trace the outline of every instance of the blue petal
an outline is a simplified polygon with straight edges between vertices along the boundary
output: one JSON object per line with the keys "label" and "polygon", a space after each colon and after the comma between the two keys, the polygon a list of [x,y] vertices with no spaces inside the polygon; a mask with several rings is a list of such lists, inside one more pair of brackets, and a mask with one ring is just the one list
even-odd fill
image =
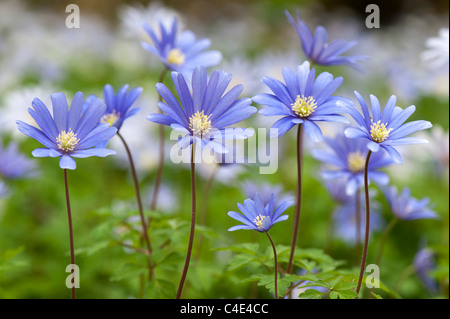
{"label": "blue petal", "polygon": [[71,154],[72,157],[81,158],[85,158],[93,156],[104,157],[111,155],[115,155],[116,151],[104,148],[89,148],[91,149],[87,149],[75,151]]}
{"label": "blue petal", "polygon": [[57,157],[62,155],[63,154],[53,149],[42,148],[38,148],[32,151],[32,155],[35,157]]}
{"label": "blue petal", "polygon": [[313,121],[305,120],[303,124],[306,133],[311,140],[315,142],[319,142],[323,140],[323,135],[319,127]]}
{"label": "blue petal", "polygon": [[67,129],[67,125],[68,113],[69,109],[66,98],[64,94],[65,93],[58,92],[60,93],[55,93],[51,94],[52,105],[53,109],[53,117],[56,125],[59,132],[64,131],[68,131]]}
{"label": "blue petal", "polygon": [[284,117],[275,122],[269,131],[269,137],[280,137],[286,133],[289,130],[296,124],[292,122],[293,117]]}
{"label": "blue petal", "polygon": [[415,132],[421,130],[427,129],[432,127],[432,125],[430,122],[422,120],[417,120],[419,121],[415,121],[409,122],[401,126],[390,134],[389,139],[398,139]]}
{"label": "blue petal", "polygon": [[56,142],[51,141],[43,132],[32,126],[21,121],[16,121],[18,130],[24,134],[35,139],[39,142],[45,146],[49,148],[56,149],[57,147],[55,143]]}
{"label": "blue petal", "polygon": [[380,144],[372,141],[369,141],[367,144],[367,148],[373,152],[378,152],[380,148]]}
{"label": "blue petal", "polygon": [[72,170],[76,169],[76,163],[74,159],[68,155],[65,154],[61,156],[59,164],[60,168],[64,169],[68,169]]}

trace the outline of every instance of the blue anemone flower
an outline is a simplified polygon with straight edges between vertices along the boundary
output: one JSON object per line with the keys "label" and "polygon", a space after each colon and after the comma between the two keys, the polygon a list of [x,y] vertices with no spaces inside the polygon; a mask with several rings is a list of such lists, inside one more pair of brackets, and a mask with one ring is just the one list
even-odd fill
{"label": "blue anemone flower", "polygon": [[430,203],[429,197],[419,200],[411,196],[409,188],[405,187],[401,193],[399,194],[396,187],[390,187],[386,189],[385,188],[384,193],[389,203],[391,209],[393,213],[398,219],[403,220],[431,219],[440,218],[432,209],[428,207]]}
{"label": "blue anemone flower", "polygon": [[136,87],[132,89],[128,92],[129,85],[125,85],[120,88],[116,95],[114,89],[109,83],[104,86],[104,101],[106,105],[106,109],[104,114],[99,121],[102,123],[107,123],[111,126],[115,126],[119,131],[125,119],[136,114],[141,108],[134,108],[130,109],[132,105],[138,98],[141,94],[143,90],[141,87]]}
{"label": "blue anemone flower", "polygon": [[223,140],[228,138],[243,139],[252,135],[253,131],[248,129],[234,128],[227,127],[248,118],[258,110],[251,105],[252,101],[248,98],[238,98],[243,89],[243,85],[237,85],[225,93],[226,88],[231,80],[231,74],[220,71],[214,71],[208,80],[207,72],[204,67],[199,66],[193,71],[191,84],[192,94],[189,88],[185,77],[182,73],[172,72],[172,79],[181,103],[175,97],[169,89],[162,83],[156,84],[156,89],[165,102],[159,102],[158,107],[166,114],[150,114],[146,119],[156,123],[170,126],[173,129],[186,134],[177,141],[182,149],[197,141],[203,147],[207,145],[214,151],[218,153],[225,153],[229,151],[223,146]]}
{"label": "blue anemone flower", "polygon": [[439,289],[438,282],[432,277],[430,273],[434,270],[436,270],[437,266],[435,259],[435,253],[429,248],[423,248],[418,251],[414,257],[413,264],[417,275],[420,279],[425,285],[430,292],[434,293],[438,293]]}
{"label": "blue anemone flower", "polygon": [[309,61],[305,61],[302,65],[298,66],[296,75],[289,67],[282,68],[282,73],[286,84],[273,78],[265,77],[261,80],[272,90],[274,94],[262,93],[252,98],[253,102],[268,106],[258,111],[265,116],[284,116],[275,123],[269,133],[271,137],[280,137],[297,124],[303,124],[306,133],[311,140],[318,142],[324,138],[319,126],[315,123],[320,121],[348,123],[348,120],[343,116],[339,114],[344,111],[341,107],[337,105],[338,100],[342,104],[354,104],[348,99],[337,96],[331,96],[343,81],[342,77],[333,78],[333,75],[327,72],[322,72],[315,80],[315,68],[310,69]]}
{"label": "blue anemone flower", "polygon": [[287,219],[289,215],[281,215],[286,209],[293,205],[293,201],[286,201],[280,204],[274,212],[274,205],[275,199],[273,193],[269,201],[265,206],[259,195],[255,193],[254,200],[249,198],[245,200],[243,205],[240,203],[236,204],[242,213],[242,214],[229,210],[228,215],[234,219],[243,223],[245,225],[240,225],[234,226],[228,229],[230,231],[241,229],[251,229],[260,232],[266,232],[270,230],[274,224]]}
{"label": "blue anemone flower", "polygon": [[21,121],[16,121],[19,131],[26,135],[35,139],[47,148],[38,148],[32,151],[33,157],[60,157],[59,166],[63,169],[76,169],[76,163],[73,158],[83,158],[93,156],[105,157],[116,153],[115,151],[104,148],[94,147],[105,143],[117,133],[117,127],[111,127],[106,123],[98,123],[101,117],[104,113],[106,108],[105,104],[99,99],[91,99],[90,103],[85,105],[85,111],[82,113],[84,98],[83,92],[77,92],[71,102],[70,110],[64,93],[55,93],[51,94],[53,110],[53,117],[50,113],[46,106],[40,99],[36,98],[32,101],[32,107],[27,110],[40,128],[37,128]]}
{"label": "blue anemone flower", "polygon": [[367,56],[342,56],[341,54],[347,51],[358,43],[355,41],[347,41],[340,39],[335,40],[329,43],[327,43],[328,34],[325,28],[321,26],[317,27],[313,35],[309,28],[300,18],[299,12],[297,12],[297,21],[290,15],[288,11],[284,11],[289,21],[295,29],[301,42],[302,49],[306,57],[312,62],[319,65],[329,66],[336,65],[346,65],[360,71],[360,66],[357,61],[367,59]]}
{"label": "blue anemone flower", "polygon": [[[353,195],[358,189],[364,185],[364,175],[365,163],[368,151],[365,139],[349,139],[343,134],[338,134],[333,138],[325,138],[325,142],[329,147],[328,151],[319,149],[312,150],[313,157],[322,162],[331,165],[333,168],[323,170],[321,176],[327,180],[341,178],[345,178],[346,181],[345,190],[348,195]],[[384,152],[374,153],[369,162],[368,171],[369,184],[371,179],[380,185],[385,185],[389,183],[389,175],[379,170],[381,168],[389,165],[393,163],[390,157]]]}
{"label": "blue anemone flower", "polygon": [[[160,30],[153,30],[147,23],[143,26],[153,42],[153,44],[142,42],[142,47],[146,50],[156,55],[167,68],[173,71],[189,74],[199,65],[206,67],[217,65],[221,61],[222,57],[221,53],[215,50],[205,51],[211,44],[210,39],[203,39],[197,40],[195,35],[192,31],[187,30],[178,35],[178,20],[174,18],[171,25],[167,30],[161,22],[159,24]],[[156,36],[159,32],[160,36]]]}
{"label": "blue anemone flower", "polygon": [[34,162],[29,159],[19,152],[17,143],[11,142],[5,149],[0,142],[0,176],[9,179],[17,179],[25,177],[30,177],[36,174],[36,166]]}
{"label": "blue anemone flower", "polygon": [[412,105],[404,109],[395,106],[396,100],[396,96],[392,94],[382,112],[379,101],[375,95],[370,95],[371,107],[371,112],[361,95],[356,90],[354,93],[361,106],[363,115],[362,115],[353,107],[344,104],[340,105],[351,115],[358,125],[357,127],[350,127],[345,130],[345,135],[350,138],[363,138],[367,141],[367,148],[374,152],[378,152],[380,148],[384,148],[396,163],[402,163],[402,159],[400,154],[393,146],[401,145],[423,143],[428,142],[422,138],[410,137],[405,137],[417,131],[430,128],[432,125],[429,121],[419,120],[403,124],[415,111],[415,106]]}

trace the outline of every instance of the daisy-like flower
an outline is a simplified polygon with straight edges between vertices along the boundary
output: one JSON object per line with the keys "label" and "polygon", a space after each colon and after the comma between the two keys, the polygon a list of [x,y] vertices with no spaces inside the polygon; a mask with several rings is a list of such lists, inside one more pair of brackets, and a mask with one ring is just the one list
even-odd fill
{"label": "daisy-like flower", "polygon": [[222,57],[221,53],[215,50],[205,51],[212,44],[208,38],[197,40],[195,34],[188,30],[184,31],[178,35],[178,20],[174,17],[170,29],[165,27],[162,23],[159,24],[160,28],[159,33],[151,28],[148,24],[144,24],[144,28],[154,43],[141,42],[143,48],[148,51],[156,55],[167,68],[173,71],[187,74],[192,73],[195,68],[200,65],[207,67],[216,65],[221,61]]}
{"label": "daisy-like flower", "polygon": [[83,92],[77,92],[72,101],[70,110],[64,93],[52,93],[51,97],[53,109],[53,117],[50,113],[46,106],[40,99],[36,98],[32,101],[32,108],[27,109],[39,127],[39,128],[30,125],[19,120],[16,121],[18,129],[24,134],[35,139],[46,147],[33,150],[32,155],[35,157],[60,157],[59,167],[63,169],[76,169],[76,163],[74,158],[83,158],[93,156],[104,157],[110,155],[115,154],[115,151],[104,148],[94,147],[105,143],[116,134],[117,128],[105,123],[99,123],[100,118],[104,114],[106,107],[100,99],[93,99],[90,103],[86,105],[86,110],[82,113],[84,97]]}
{"label": "daisy-like flower", "polygon": [[134,102],[138,99],[141,94],[143,90],[141,87],[136,87],[128,91],[129,86],[125,85],[120,88],[116,95],[113,87],[109,84],[104,86],[104,100],[106,105],[106,109],[104,114],[99,121],[102,123],[107,123],[111,126],[113,126],[120,130],[124,120],[136,114],[141,109],[135,108],[130,109]]}
{"label": "daisy-like flower", "polygon": [[[324,169],[321,174],[324,179],[329,180],[341,178],[346,178],[345,190],[348,195],[352,195],[360,188],[364,185],[364,174],[365,162],[368,150],[366,146],[367,142],[363,139],[349,139],[343,134],[338,134],[333,138],[325,138],[325,142],[329,146],[329,150],[314,149],[312,152],[313,157],[322,162],[330,165],[333,167]],[[378,169],[389,165],[394,162],[388,157],[384,151],[373,154],[369,163],[368,178],[380,185],[386,185],[389,181],[389,176]]]}
{"label": "daisy-like flower", "polygon": [[429,121],[421,120],[414,121],[404,124],[407,119],[413,114],[416,106],[412,105],[404,109],[395,106],[396,100],[396,96],[392,94],[382,112],[379,101],[374,95],[370,95],[371,107],[372,113],[361,95],[355,91],[354,93],[361,106],[363,115],[362,115],[353,107],[351,107],[347,104],[339,103],[349,115],[350,114],[357,123],[357,127],[350,127],[345,129],[345,135],[350,138],[363,138],[367,141],[367,148],[373,152],[377,152],[383,147],[396,163],[402,163],[402,158],[400,154],[393,146],[422,143],[428,142],[421,138],[407,136],[417,131],[430,128],[432,125]]}
{"label": "daisy-like flower", "polygon": [[359,60],[363,60],[367,58],[366,56],[342,56],[342,54],[357,44],[357,41],[346,41],[342,39],[338,39],[331,42],[327,43],[328,34],[325,28],[321,26],[317,27],[313,35],[309,28],[300,18],[299,12],[297,12],[297,21],[290,15],[288,11],[285,11],[286,16],[291,24],[295,29],[301,42],[302,49],[306,57],[313,63],[326,66],[337,65],[346,65],[358,70],[360,70]]}
{"label": "daisy-like flower", "polygon": [[11,142],[5,149],[0,143],[0,176],[9,179],[16,179],[24,177],[30,177],[36,174],[36,167],[35,163],[27,158],[19,152],[17,143]]}
{"label": "daisy-like flower", "polygon": [[327,72],[322,72],[315,80],[315,68],[310,69],[310,65],[308,61],[297,67],[297,72],[295,73],[289,68],[285,67],[281,70],[286,84],[278,80],[267,77],[263,77],[262,82],[266,84],[274,94],[265,93],[259,94],[251,99],[255,102],[267,106],[258,112],[266,116],[283,116],[272,127],[269,133],[270,137],[280,137],[297,124],[303,124],[305,132],[311,140],[317,142],[322,141],[323,137],[322,131],[316,123],[322,121],[348,123],[348,120],[343,116],[339,114],[344,111],[341,107],[337,105],[338,100],[343,105],[352,105],[353,103],[348,99],[336,96],[331,96],[343,81],[342,77],[333,78],[333,75]]}
{"label": "daisy-like flower", "polygon": [[437,68],[438,67],[443,67],[448,66],[449,62],[449,28],[443,28],[439,30],[439,37],[432,37],[427,39],[425,43],[427,50],[422,53],[421,58],[425,61],[429,61],[432,66]]}
{"label": "daisy-like flower", "polygon": [[178,142],[181,148],[185,148],[195,142],[199,143],[202,147],[207,145],[214,151],[220,153],[227,153],[226,149],[221,142],[226,138],[246,138],[252,135],[254,131],[227,127],[248,118],[258,110],[251,105],[252,101],[248,98],[237,99],[243,89],[243,85],[237,85],[224,94],[232,75],[221,71],[214,71],[209,79],[204,66],[199,66],[193,71],[191,84],[192,88],[192,94],[184,75],[178,72],[172,72],[172,79],[181,103],[181,105],[175,97],[163,83],[157,83],[156,89],[166,103],[159,102],[158,106],[165,114],[151,114],[146,118],[150,121],[172,127],[172,129],[185,133],[185,136],[180,138]]}
{"label": "daisy-like flower", "polygon": [[262,200],[264,205],[268,204],[270,200],[272,195],[276,197],[275,206],[277,206],[285,201],[292,201],[294,197],[291,194],[283,192],[282,184],[273,185],[268,183],[256,183],[246,180],[242,185],[243,190],[247,198],[255,200],[255,195],[258,194]]}
{"label": "daisy-like flower", "polygon": [[429,206],[430,202],[429,198],[426,198],[419,200],[411,196],[409,188],[405,187],[401,193],[398,192],[396,187],[388,187],[384,192],[387,199],[389,203],[391,209],[396,218],[403,220],[431,219],[440,218]]}
{"label": "daisy-like flower", "polygon": [[286,201],[280,204],[274,212],[274,208],[275,198],[273,193],[269,201],[265,206],[259,195],[255,193],[254,200],[249,198],[245,200],[243,205],[240,203],[236,204],[242,213],[242,215],[234,211],[229,211],[228,215],[234,219],[243,223],[245,225],[240,225],[234,226],[228,229],[230,231],[241,229],[251,229],[260,232],[266,232],[270,230],[275,223],[288,219],[288,215],[281,215],[288,208],[293,205],[293,201]]}

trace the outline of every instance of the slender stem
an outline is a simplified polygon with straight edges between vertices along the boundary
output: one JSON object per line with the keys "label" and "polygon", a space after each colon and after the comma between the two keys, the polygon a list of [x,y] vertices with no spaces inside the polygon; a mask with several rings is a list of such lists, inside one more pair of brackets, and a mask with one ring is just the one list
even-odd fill
{"label": "slender stem", "polygon": [[277,282],[278,274],[278,270],[277,255],[275,246],[271,237],[267,231],[266,234],[269,239],[273,249],[274,257],[274,281],[275,295],[275,299],[278,299],[278,286]]}
{"label": "slender stem", "polygon": [[293,270],[293,261],[298,232],[300,219],[301,207],[302,182],[302,158],[303,154],[302,143],[302,124],[299,124],[297,134],[297,202],[295,210],[295,215],[294,220],[293,231],[289,261],[287,271],[288,274],[292,274]]}
{"label": "slender stem", "polygon": [[356,265],[359,263],[361,256],[360,258],[361,240],[361,211],[360,213],[361,207],[360,196],[360,192],[359,187],[355,194],[355,226],[356,234],[355,241],[356,239],[355,246],[355,263]]}
{"label": "slender stem", "polygon": [[[71,209],[69,193],[68,182],[68,178],[67,169],[64,169],[64,180],[65,188],[66,202],[68,217],[69,232],[70,242],[71,264],[73,265],[75,264],[74,251],[73,231],[72,222]],[[75,285],[72,285],[71,294],[71,299],[75,299]]]}
{"label": "slender stem", "polygon": [[[164,163],[164,125],[159,124],[159,149],[158,166],[152,198],[150,206],[150,210],[154,211],[156,209],[159,190],[162,178],[163,169]],[[158,78],[158,83],[162,83],[166,74],[169,70],[165,67]],[[157,101],[161,102],[163,100],[160,94]],[[161,110],[158,111],[161,113]]]}
{"label": "slender stem", "polygon": [[386,228],[380,241],[379,248],[378,246],[378,251],[376,259],[376,265],[380,266],[381,261],[383,252],[384,250],[384,246],[386,242],[388,236],[393,228],[397,223],[398,222],[398,218],[394,217],[390,222]]}
{"label": "slender stem", "polygon": [[140,191],[139,184],[135,167],[132,155],[130,150],[125,140],[119,132],[117,132],[117,136],[121,139],[127,153],[134,184],[139,213],[142,225],[143,235],[147,248],[148,252],[149,272],[149,276],[148,281],[150,281],[152,277],[153,269],[153,263],[151,259],[152,249],[149,238],[148,233],[148,229],[146,220],[143,212],[143,208]]}
{"label": "slender stem", "polygon": [[369,162],[372,151],[369,150],[366,158],[364,176],[365,199],[366,211],[365,235],[363,254],[361,263],[361,267],[356,291],[358,295],[359,294],[362,282],[366,262],[368,246],[369,237],[370,219],[370,206],[369,199],[368,176],[368,172]]}
{"label": "slender stem", "polygon": [[180,299],[189,266],[191,256],[194,237],[195,228],[196,210],[196,198],[195,175],[195,164],[194,160],[195,148],[195,143],[191,145],[191,183],[192,205],[192,210],[191,223],[189,239],[188,248],[184,267],[178,289],[176,299]]}

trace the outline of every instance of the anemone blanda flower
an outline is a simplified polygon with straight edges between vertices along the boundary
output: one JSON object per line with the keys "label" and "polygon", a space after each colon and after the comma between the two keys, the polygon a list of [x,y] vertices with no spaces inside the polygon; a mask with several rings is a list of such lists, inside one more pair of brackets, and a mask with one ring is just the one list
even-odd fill
{"label": "anemone blanda flower", "polygon": [[439,37],[432,37],[427,39],[425,43],[427,50],[422,53],[421,58],[425,61],[429,61],[432,66],[437,68],[438,67],[443,67],[448,66],[449,62],[449,28],[443,28],[439,30]]}
{"label": "anemone blanda flower", "polygon": [[30,177],[36,174],[36,166],[34,162],[29,159],[19,152],[17,143],[11,142],[5,149],[0,143],[0,176],[9,179],[16,179],[24,177]]}
{"label": "anemone blanda flower", "polygon": [[390,187],[386,189],[385,188],[384,193],[389,203],[391,209],[393,213],[398,219],[403,220],[431,219],[440,218],[429,206],[430,202],[429,198],[424,198],[419,200],[411,196],[410,189],[406,187],[399,194],[396,187]]}
{"label": "anemone blanda flower", "polygon": [[275,199],[274,205],[277,206],[285,201],[293,201],[293,196],[288,193],[283,193],[282,185],[278,184],[274,185],[267,183],[257,183],[246,180],[242,185],[243,190],[247,198],[255,200],[255,195],[258,194],[262,200],[265,206],[270,200],[272,195],[274,195]]}
{"label": "anemone blanda flower", "polygon": [[[325,138],[325,142],[329,146],[329,150],[314,149],[312,152],[313,157],[322,162],[331,165],[332,167],[323,169],[321,174],[324,179],[346,178],[345,190],[348,195],[354,194],[358,189],[364,185],[364,175],[365,163],[368,151],[365,139],[349,139],[343,134],[338,134],[333,138]],[[381,168],[389,165],[393,163],[390,157],[383,151],[374,153],[369,162],[368,173],[368,178],[380,185],[386,185],[389,181],[389,175],[379,170]]]}
{"label": "anemone blanda flower", "polygon": [[434,278],[430,276],[430,272],[436,269],[437,267],[435,260],[435,254],[431,249],[427,248],[423,248],[418,251],[414,257],[413,265],[417,275],[420,279],[425,285],[432,293],[437,293],[439,288],[438,283]]}
{"label": "anemone blanda flower", "polygon": [[243,223],[245,225],[240,225],[234,226],[228,229],[230,231],[241,229],[251,229],[260,232],[266,232],[270,230],[274,224],[287,219],[289,215],[281,215],[286,209],[293,205],[293,201],[286,201],[280,204],[274,212],[274,205],[275,201],[273,193],[269,201],[265,206],[259,194],[255,194],[254,199],[247,198],[244,202],[244,204],[238,203],[237,205],[242,213],[242,215],[234,211],[229,211],[228,215],[234,219]]}
{"label": "anemone blanda flower", "polygon": [[252,135],[254,131],[227,127],[248,118],[258,110],[251,105],[252,101],[248,98],[238,98],[243,89],[243,85],[237,85],[224,94],[232,75],[221,71],[214,71],[208,80],[207,72],[203,66],[199,66],[193,71],[191,84],[192,88],[192,95],[185,77],[182,73],[172,72],[172,79],[180,99],[181,105],[169,89],[162,83],[156,84],[156,89],[166,103],[159,102],[158,106],[165,114],[150,114],[147,119],[153,122],[169,126],[175,130],[186,134],[177,141],[181,148],[185,148],[195,142],[199,143],[202,147],[208,145],[213,151],[226,154],[227,150],[222,144],[223,139],[230,138],[242,139]]}
{"label": "anemone blanda flower", "polygon": [[415,106],[412,105],[404,109],[395,106],[396,100],[396,96],[392,94],[382,112],[379,101],[374,95],[370,95],[371,107],[372,112],[370,112],[368,107],[362,96],[356,90],[354,93],[361,106],[363,115],[360,114],[354,107],[338,102],[345,110],[349,114],[353,117],[357,124],[357,127],[350,127],[345,129],[345,135],[350,138],[363,138],[367,141],[367,148],[373,152],[377,152],[383,147],[396,163],[402,163],[402,159],[400,154],[393,146],[401,145],[423,143],[428,142],[421,138],[407,136],[417,131],[430,128],[433,125],[428,121],[420,120],[404,123],[415,111]]}
{"label": "anemone blanda flower", "polygon": [[63,169],[76,169],[76,164],[74,158],[83,158],[93,156],[104,157],[110,155],[115,154],[115,151],[104,148],[94,147],[106,143],[109,139],[115,135],[117,131],[117,127],[111,127],[106,123],[99,123],[100,118],[104,114],[106,107],[100,99],[91,99],[90,103],[85,104],[85,111],[82,113],[84,98],[83,92],[77,92],[72,101],[70,110],[64,93],[55,93],[51,94],[53,110],[53,118],[45,105],[40,99],[36,98],[32,101],[32,108],[27,109],[36,122],[40,129],[32,126],[19,120],[16,121],[18,129],[24,134],[35,139],[46,147],[33,150],[32,155],[35,157],[60,157],[59,166]]}
{"label": "anemone blanda flower", "polygon": [[119,131],[123,123],[123,121],[139,112],[140,108],[134,108],[130,109],[134,102],[138,99],[141,94],[143,90],[141,87],[136,87],[128,91],[129,86],[125,85],[120,88],[116,95],[114,89],[109,83],[104,86],[104,101],[106,105],[106,109],[104,114],[99,121],[102,123],[107,123],[111,126],[115,126]]}
{"label": "anemone blanda flower", "polygon": [[363,60],[367,58],[366,56],[342,56],[341,54],[347,51],[358,43],[355,41],[346,41],[342,39],[338,39],[328,43],[327,42],[328,35],[326,29],[322,26],[318,26],[313,34],[309,28],[300,18],[299,12],[297,12],[297,21],[290,15],[288,11],[285,11],[286,16],[291,24],[295,29],[301,42],[302,49],[306,57],[313,63],[326,66],[337,65],[346,65],[358,70],[360,70],[359,60]]}
{"label": "anemone blanda flower", "polygon": [[[211,44],[210,39],[203,39],[197,40],[195,34],[188,30],[184,31],[178,35],[178,19],[174,18],[169,30],[161,23],[159,25],[160,29],[158,33],[147,24],[144,24],[144,28],[154,43],[141,42],[143,48],[148,51],[156,55],[167,68],[173,71],[187,74],[192,73],[195,68],[200,65],[206,67],[217,65],[221,61],[222,57],[221,53],[215,50],[205,51]],[[158,37],[157,33],[161,34]]]}
{"label": "anemone blanda flower", "polygon": [[315,122],[322,121],[348,123],[348,120],[343,116],[339,114],[345,111],[336,103],[339,101],[343,104],[354,104],[348,99],[337,96],[331,96],[341,84],[344,78],[340,77],[334,78],[329,72],[322,72],[315,80],[315,68],[310,69],[309,61],[305,61],[302,65],[298,66],[296,75],[290,68],[285,67],[281,70],[286,84],[276,79],[267,77],[263,77],[262,81],[270,88],[273,94],[263,93],[257,95],[251,99],[257,103],[268,106],[258,111],[265,116],[284,116],[274,124],[269,132],[270,137],[280,137],[297,124],[303,124],[306,133],[311,140],[318,142],[323,139],[323,135],[319,127]]}

